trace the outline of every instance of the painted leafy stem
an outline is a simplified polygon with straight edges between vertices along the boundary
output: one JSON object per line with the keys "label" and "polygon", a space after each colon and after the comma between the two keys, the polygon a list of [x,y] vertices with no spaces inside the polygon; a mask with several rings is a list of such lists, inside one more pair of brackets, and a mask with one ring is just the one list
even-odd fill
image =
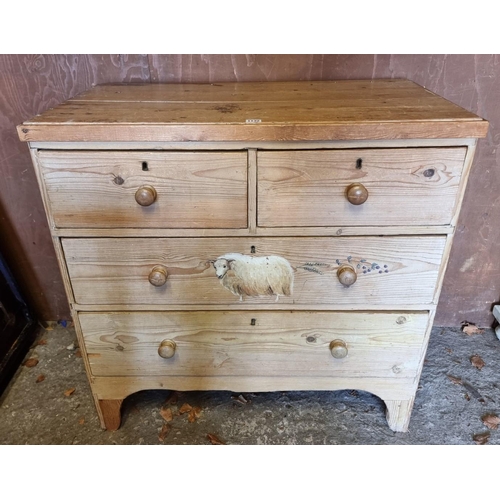
{"label": "painted leafy stem", "polygon": [[329,268],[337,268],[346,264],[351,265],[359,273],[368,274],[366,273],[377,272],[381,274],[389,272],[388,265],[375,262],[371,262],[366,259],[357,259],[349,256],[344,259],[336,259],[335,261],[336,265],[318,262],[307,262],[297,267],[296,269],[302,269],[306,271],[322,275]]}

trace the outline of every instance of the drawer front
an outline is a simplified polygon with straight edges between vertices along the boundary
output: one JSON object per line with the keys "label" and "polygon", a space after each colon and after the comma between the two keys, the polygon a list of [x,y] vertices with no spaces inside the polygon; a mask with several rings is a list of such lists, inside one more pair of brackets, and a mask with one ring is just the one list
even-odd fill
{"label": "drawer front", "polygon": [[[271,151],[258,153],[258,225],[262,227],[324,226],[442,225],[449,224],[453,215],[466,152],[466,147],[445,148],[369,149],[325,151]],[[348,191],[352,201],[359,203],[368,195],[366,201],[357,205],[348,200]],[[353,184],[362,184],[357,188]]]}
{"label": "drawer front", "polygon": [[247,154],[243,152],[84,152],[42,151],[39,155],[42,174],[55,226],[61,228],[247,228]]}
{"label": "drawer front", "polygon": [[[204,377],[217,376],[240,376],[244,377],[275,376],[310,377],[323,376],[407,378],[417,375],[428,317],[427,313],[381,313],[271,312],[200,312],[178,313],[152,312],[80,313],[79,317],[93,376],[137,376],[160,375]],[[337,340],[344,342],[348,354],[342,359],[334,358],[330,349],[331,343]],[[161,352],[168,358],[159,357],[159,348],[162,343],[169,348]],[[339,356],[345,354],[345,350],[337,350]]]}
{"label": "drawer front", "polygon": [[[104,238],[83,239],[63,238],[62,242],[76,302],[82,304],[125,305],[129,304],[182,305],[220,305],[237,308],[253,307],[257,305],[319,308],[329,306],[360,309],[380,305],[389,307],[432,303],[445,243],[444,236],[410,237],[278,238]],[[340,283],[353,278],[355,282],[349,286]]]}

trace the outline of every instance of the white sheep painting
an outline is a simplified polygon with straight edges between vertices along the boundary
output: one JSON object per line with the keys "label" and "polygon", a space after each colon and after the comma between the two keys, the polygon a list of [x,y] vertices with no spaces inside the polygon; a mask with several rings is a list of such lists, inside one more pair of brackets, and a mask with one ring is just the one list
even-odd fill
{"label": "white sheep painting", "polygon": [[280,256],[250,256],[237,253],[229,253],[219,257],[212,262],[217,276],[222,286],[235,295],[242,301],[244,296],[276,296],[276,302],[280,296],[290,296],[293,292],[294,271],[289,262]]}

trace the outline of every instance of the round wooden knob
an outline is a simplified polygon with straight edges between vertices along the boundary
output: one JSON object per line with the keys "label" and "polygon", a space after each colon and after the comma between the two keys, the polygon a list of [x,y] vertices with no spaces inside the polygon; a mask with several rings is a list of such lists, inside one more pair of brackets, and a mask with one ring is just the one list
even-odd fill
{"label": "round wooden knob", "polygon": [[339,359],[345,358],[347,356],[348,352],[347,346],[345,342],[343,340],[338,339],[334,340],[330,343],[330,348],[331,354],[334,358]]}
{"label": "round wooden knob", "polygon": [[175,355],[176,346],[175,342],[171,340],[165,340],[163,341],[162,341],[158,349],[158,353],[161,358],[167,359],[171,358]]}
{"label": "round wooden knob", "polygon": [[165,267],[161,266],[155,266],[151,271],[148,277],[149,281],[152,285],[156,287],[160,287],[164,285],[167,281],[168,273]]}
{"label": "round wooden knob", "polygon": [[355,270],[352,266],[348,265],[342,265],[337,271],[337,276],[340,283],[345,286],[348,287],[355,283],[357,279],[357,274]]}
{"label": "round wooden knob", "polygon": [[150,206],[155,202],[157,195],[155,188],[151,186],[143,186],[137,190],[135,194],[135,199],[138,204],[142,206]]}
{"label": "round wooden knob", "polygon": [[367,200],[368,196],[368,190],[360,183],[353,183],[347,187],[346,192],[346,197],[349,202],[354,205],[361,205]]}

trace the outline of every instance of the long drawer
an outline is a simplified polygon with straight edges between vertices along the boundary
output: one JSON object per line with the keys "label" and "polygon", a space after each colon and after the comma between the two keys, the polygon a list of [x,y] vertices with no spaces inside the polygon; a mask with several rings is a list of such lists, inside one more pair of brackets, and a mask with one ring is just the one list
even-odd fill
{"label": "long drawer", "polygon": [[466,152],[466,147],[446,148],[362,149],[348,150],[290,151],[258,151],[258,225],[264,227],[330,226],[439,225],[450,224],[453,215]]}
{"label": "long drawer", "polygon": [[91,370],[94,376],[141,376],[156,375],[206,377],[227,376],[257,377],[262,376],[315,377],[326,376],[404,378],[415,377],[418,371],[424,335],[428,319],[428,313],[386,313],[352,312],[348,313],[306,312],[241,312],[136,312],[84,313],[79,314]]}
{"label": "long drawer", "polygon": [[126,305],[136,304],[159,305],[213,305],[244,308],[266,305],[273,307],[320,307],[365,308],[383,305],[391,308],[413,304],[433,304],[439,269],[445,245],[445,236],[413,237],[274,238],[63,238],[62,242],[75,299],[79,304]]}
{"label": "long drawer", "polygon": [[40,151],[39,158],[54,225],[61,228],[247,228],[247,152],[158,152]]}

